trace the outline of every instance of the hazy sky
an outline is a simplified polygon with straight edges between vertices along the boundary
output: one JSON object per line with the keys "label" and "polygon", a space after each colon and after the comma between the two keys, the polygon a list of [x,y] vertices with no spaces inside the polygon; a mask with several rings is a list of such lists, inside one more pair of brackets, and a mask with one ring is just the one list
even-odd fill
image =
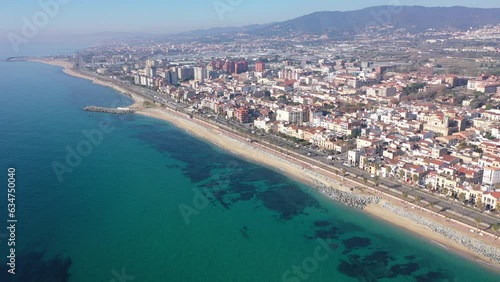
{"label": "hazy sky", "polygon": [[[33,21],[37,17],[41,24],[40,33],[46,34],[77,33],[83,33],[105,31],[141,31],[157,33],[165,33],[218,26],[238,26],[256,23],[265,23],[285,20],[317,11],[339,11],[354,10],[366,7],[380,5],[412,5],[435,6],[462,6],[487,8],[500,7],[500,1],[496,0],[396,0],[351,0],[347,1],[327,0],[185,0],[181,1],[165,0],[52,0],[25,1],[3,1],[2,6],[3,13],[0,19],[0,32],[4,34],[11,32],[20,32],[24,24],[23,18]],[[41,3],[51,2],[67,3],[58,5],[59,9],[48,17],[48,21],[44,22]]]}

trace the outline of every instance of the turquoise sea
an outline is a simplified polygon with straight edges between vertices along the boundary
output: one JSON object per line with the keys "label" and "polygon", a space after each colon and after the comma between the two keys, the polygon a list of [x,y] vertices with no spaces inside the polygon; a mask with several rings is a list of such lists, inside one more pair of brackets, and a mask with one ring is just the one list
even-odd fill
{"label": "turquoise sea", "polygon": [[[438,245],[371,217],[364,213],[327,200],[313,190],[269,168],[243,160],[192,136],[168,123],[136,115],[120,116],[83,112],[82,108],[87,105],[124,106],[132,102],[112,90],[63,74],[61,68],[28,62],[0,63],[0,281],[69,281],[73,282],[176,281],[216,282],[259,281],[450,281],[477,282],[500,281],[500,275],[449,252]],[[16,168],[16,275],[7,274],[7,169]]]}

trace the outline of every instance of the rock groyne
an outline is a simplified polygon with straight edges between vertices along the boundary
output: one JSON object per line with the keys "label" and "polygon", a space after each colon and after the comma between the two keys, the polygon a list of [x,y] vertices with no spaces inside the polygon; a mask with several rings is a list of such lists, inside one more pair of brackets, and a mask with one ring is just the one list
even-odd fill
{"label": "rock groyne", "polygon": [[94,112],[106,113],[115,114],[132,114],[136,111],[128,108],[110,108],[93,106],[89,106],[82,109],[85,111]]}
{"label": "rock groyne", "polygon": [[381,199],[380,197],[363,195],[344,191],[339,190],[329,186],[325,185],[317,180],[311,179],[311,180],[315,185],[317,190],[318,190],[330,198],[334,200],[342,203],[350,207],[353,207],[357,209],[363,209],[370,204],[379,203]]}

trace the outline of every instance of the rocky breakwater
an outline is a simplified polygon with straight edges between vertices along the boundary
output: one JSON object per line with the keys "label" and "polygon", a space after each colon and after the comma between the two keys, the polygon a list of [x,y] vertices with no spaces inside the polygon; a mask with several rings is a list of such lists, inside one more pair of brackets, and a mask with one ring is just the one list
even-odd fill
{"label": "rocky breakwater", "polygon": [[497,263],[500,263],[500,251],[497,247],[490,246],[478,240],[472,238],[454,230],[435,222],[422,217],[407,210],[403,208],[394,206],[386,202],[381,206],[400,216],[404,217],[413,221],[416,223],[427,227],[434,232],[438,233],[476,253],[483,256],[488,258]]}
{"label": "rocky breakwater", "polygon": [[325,185],[317,180],[311,179],[315,186],[315,188],[332,199],[336,201],[340,202],[348,206],[353,207],[357,209],[363,209],[370,204],[379,203],[381,199],[380,197],[363,195],[339,190],[329,186]]}
{"label": "rocky breakwater", "polygon": [[93,112],[107,113],[114,114],[131,114],[135,113],[135,110],[127,108],[110,108],[93,106],[90,106],[83,108],[84,111]]}

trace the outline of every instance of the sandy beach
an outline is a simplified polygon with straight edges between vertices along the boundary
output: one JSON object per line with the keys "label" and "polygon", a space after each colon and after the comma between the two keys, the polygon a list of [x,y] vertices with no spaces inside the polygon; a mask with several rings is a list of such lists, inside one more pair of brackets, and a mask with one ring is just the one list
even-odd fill
{"label": "sandy beach", "polygon": [[[184,129],[193,135],[208,141],[224,149],[244,158],[270,167],[278,170],[293,178],[310,185],[312,179],[339,190],[348,191],[353,187],[362,185],[343,179],[335,174],[313,168],[309,165],[269,149],[257,143],[250,143],[238,136],[229,134],[210,124],[197,120],[191,119],[183,114],[168,109],[154,108],[143,109],[142,104],[146,99],[123,87],[83,75],[72,70],[73,64],[67,61],[57,60],[37,60],[39,62],[63,67],[66,74],[77,77],[90,80],[97,84],[112,88],[136,101],[133,106],[138,114],[170,122],[180,128]],[[363,210],[375,218],[381,219],[408,230],[431,242],[439,248],[443,248],[485,265],[500,272],[500,263],[491,263],[489,259],[474,252],[459,244],[454,242],[422,225],[417,224],[409,219],[398,215],[383,207],[383,203],[387,202],[392,205],[406,208],[422,217],[426,218],[453,229],[465,235],[500,249],[500,239],[497,240],[491,236],[480,236],[477,232],[471,233],[470,229],[475,227],[466,226],[455,222],[447,220],[443,217],[424,209],[420,210],[409,204],[378,191],[365,187],[360,193],[381,197],[382,201],[378,204],[372,204]],[[331,179],[337,180],[332,184]]]}

